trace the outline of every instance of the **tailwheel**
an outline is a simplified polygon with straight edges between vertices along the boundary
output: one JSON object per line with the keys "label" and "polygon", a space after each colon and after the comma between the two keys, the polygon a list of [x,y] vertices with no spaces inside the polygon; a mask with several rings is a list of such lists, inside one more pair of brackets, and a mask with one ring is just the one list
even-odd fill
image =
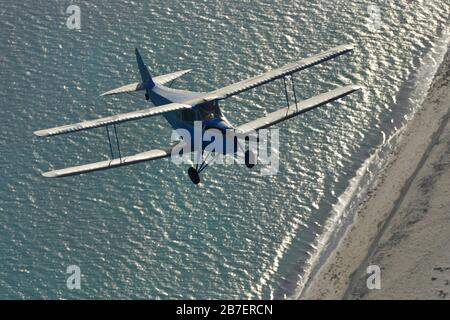
{"label": "tailwheel", "polygon": [[245,166],[246,164],[247,168],[251,168],[250,169],[254,167],[256,163],[256,158],[254,154],[254,153],[249,150],[248,149],[245,153]]}
{"label": "tailwheel", "polygon": [[199,172],[193,167],[191,167],[188,169],[188,173],[189,177],[194,184],[198,185],[200,181]]}
{"label": "tailwheel", "polygon": [[145,98],[148,102],[149,98],[149,94],[147,93],[145,93]]}

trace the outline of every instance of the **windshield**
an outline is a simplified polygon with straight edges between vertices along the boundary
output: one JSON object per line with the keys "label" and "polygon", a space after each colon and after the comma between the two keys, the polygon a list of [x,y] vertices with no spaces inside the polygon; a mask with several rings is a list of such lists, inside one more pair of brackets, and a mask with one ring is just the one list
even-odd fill
{"label": "windshield", "polygon": [[221,118],[221,114],[219,106],[217,101],[212,101],[203,104],[198,108],[200,112],[203,121],[206,121],[215,119],[219,119]]}

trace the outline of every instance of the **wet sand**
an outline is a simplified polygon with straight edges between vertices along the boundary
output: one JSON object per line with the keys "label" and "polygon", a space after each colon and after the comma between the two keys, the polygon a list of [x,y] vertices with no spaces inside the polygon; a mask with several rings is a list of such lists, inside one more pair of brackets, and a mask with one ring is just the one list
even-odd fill
{"label": "wet sand", "polygon": [[[399,145],[381,176],[378,185],[368,192],[366,201],[361,204],[354,221],[349,227],[335,249],[307,286],[300,298],[305,299],[450,299],[450,123],[450,56],[448,52],[436,74],[422,107],[408,124],[402,135]],[[368,290],[366,282],[369,275],[366,271],[369,265],[378,265],[381,270],[381,289]]]}

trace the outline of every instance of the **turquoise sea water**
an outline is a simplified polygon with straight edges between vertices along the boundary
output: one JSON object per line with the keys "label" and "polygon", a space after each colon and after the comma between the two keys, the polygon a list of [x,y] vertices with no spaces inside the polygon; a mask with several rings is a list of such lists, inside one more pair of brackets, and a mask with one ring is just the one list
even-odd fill
{"label": "turquoise sea water", "polygon": [[[0,114],[2,134],[0,138],[0,298],[157,298],[293,298],[299,294],[317,258],[349,213],[345,210],[353,189],[354,177],[370,156],[403,125],[420,103],[420,98],[448,43],[449,1],[374,1],[370,3],[341,1],[168,1],[7,1],[0,2]],[[350,83],[364,85],[364,90],[323,108],[280,124],[280,172],[274,176],[263,176],[242,166],[212,166],[205,171],[202,184],[194,188],[186,174],[187,166],[177,166],[167,159],[93,174],[61,179],[45,179],[39,174],[50,169],[106,159],[109,151],[104,129],[40,140],[31,134],[35,130],[116,113],[136,110],[147,106],[142,94],[108,98],[98,97],[99,93],[139,79],[133,52],[137,45],[154,75],[190,68],[194,70],[176,82],[175,87],[197,91],[207,91],[344,43],[356,43],[357,49],[353,53],[296,75],[299,98],[305,98]],[[239,124],[285,106],[281,84],[276,82],[223,102],[224,111],[232,123]],[[168,145],[171,131],[163,118],[156,117],[119,126],[122,152],[128,154]],[[66,7],[75,3],[81,8],[81,30],[71,30],[66,27]],[[80,290],[68,290],[66,268],[70,265],[79,265],[82,276]]]}

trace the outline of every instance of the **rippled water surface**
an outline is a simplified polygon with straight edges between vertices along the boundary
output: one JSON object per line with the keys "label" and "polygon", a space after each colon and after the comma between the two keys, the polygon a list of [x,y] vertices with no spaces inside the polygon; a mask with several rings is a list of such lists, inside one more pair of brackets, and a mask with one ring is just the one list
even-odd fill
{"label": "rippled water surface", "polygon": [[[198,1],[78,1],[81,11],[81,31],[66,28],[68,1],[4,1],[0,5],[0,94],[1,100],[0,173],[0,298],[292,298],[300,292],[316,257],[344,214],[339,208],[352,185],[351,180],[368,157],[402,125],[416,107],[448,40],[449,1],[373,1],[380,14],[361,2],[335,1]],[[52,180],[41,177],[41,171],[108,158],[108,147],[104,129],[39,140],[31,134],[34,130],[142,108],[147,105],[141,94],[109,98],[98,97],[99,93],[120,85],[139,80],[133,50],[137,45],[154,75],[190,68],[194,70],[177,81],[175,87],[198,91],[207,91],[344,43],[355,43],[357,48],[354,53],[297,74],[298,97],[304,98],[351,83],[364,85],[364,90],[308,114],[280,124],[280,172],[274,176],[263,176],[242,166],[211,166],[204,174],[202,184],[194,188],[186,174],[187,167],[162,160],[88,175]],[[238,124],[285,106],[283,88],[278,81],[223,102],[224,111],[231,122]],[[163,118],[156,117],[119,126],[122,152],[129,154],[167,145],[172,132]],[[68,290],[66,286],[66,267],[74,264],[80,266],[82,275],[81,290]]]}

